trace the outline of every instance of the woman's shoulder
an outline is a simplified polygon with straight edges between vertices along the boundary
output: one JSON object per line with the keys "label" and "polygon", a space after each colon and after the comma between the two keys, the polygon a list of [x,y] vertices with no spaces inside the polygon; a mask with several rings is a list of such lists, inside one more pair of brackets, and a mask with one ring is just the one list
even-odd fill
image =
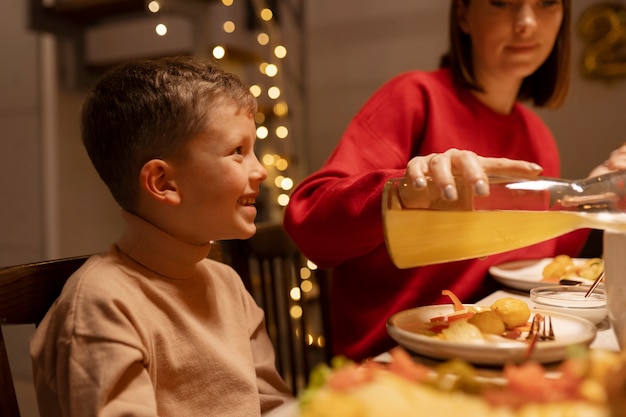
{"label": "woman's shoulder", "polygon": [[445,68],[441,68],[439,69],[430,71],[420,70],[413,70],[404,72],[397,75],[392,78],[385,84],[388,88],[397,87],[405,87],[411,85],[417,87],[429,89],[440,89],[442,88],[449,89],[453,88],[453,79],[450,70]]}

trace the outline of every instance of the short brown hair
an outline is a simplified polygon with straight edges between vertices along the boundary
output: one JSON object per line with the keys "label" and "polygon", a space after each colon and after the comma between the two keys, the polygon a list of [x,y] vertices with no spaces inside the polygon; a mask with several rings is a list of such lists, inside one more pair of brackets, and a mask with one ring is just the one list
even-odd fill
{"label": "short brown hair", "polygon": [[[524,79],[518,95],[518,100],[531,100],[535,106],[541,107],[556,108],[561,106],[568,94],[570,78],[571,39],[571,0],[563,0],[563,20],[553,49],[544,63],[532,74]],[[463,32],[459,26],[458,9],[460,2],[467,8],[471,0],[451,0],[449,16],[449,51],[443,55],[440,63],[440,67],[450,67],[456,82],[464,87],[482,92],[482,88],[478,83],[474,75],[473,69],[471,40],[468,35]]]}
{"label": "short brown hair", "polygon": [[144,164],[151,159],[164,159],[178,156],[189,140],[210,127],[212,110],[226,100],[232,102],[251,114],[256,113],[258,103],[247,87],[237,76],[224,71],[214,64],[192,57],[180,56],[137,61],[119,65],[108,72],[101,78],[86,98],[81,109],[81,130],[83,143],[96,170],[122,208],[132,211],[135,207],[139,184],[139,173]]}

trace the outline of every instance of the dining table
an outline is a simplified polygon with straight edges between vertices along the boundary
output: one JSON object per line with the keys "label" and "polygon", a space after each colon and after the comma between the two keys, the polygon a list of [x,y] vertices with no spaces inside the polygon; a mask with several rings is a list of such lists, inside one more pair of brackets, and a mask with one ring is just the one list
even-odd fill
{"label": "dining table", "polygon": [[[616,352],[620,350],[616,335],[607,317],[596,325],[596,334],[594,339],[589,346],[590,349],[596,349]],[[479,305],[490,305],[497,300],[506,297],[513,297],[524,301],[531,305],[532,303],[528,292],[510,288],[503,287],[498,289],[475,303]],[[299,417],[298,399],[293,399],[268,413],[264,414],[263,417]],[[429,366],[433,366],[442,361],[410,352],[415,361]],[[376,361],[384,363],[391,361],[391,356],[387,351],[373,358]]]}

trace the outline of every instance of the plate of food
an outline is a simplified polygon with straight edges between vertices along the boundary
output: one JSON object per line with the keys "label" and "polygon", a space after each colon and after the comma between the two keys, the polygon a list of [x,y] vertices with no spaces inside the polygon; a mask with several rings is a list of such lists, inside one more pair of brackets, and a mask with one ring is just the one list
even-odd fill
{"label": "plate of food", "polygon": [[391,360],[385,364],[368,361],[361,363],[342,361],[317,367],[312,374],[309,385],[299,396],[299,412],[285,415],[303,417],[366,416],[374,417],[427,415],[433,417],[465,417],[469,416],[502,417],[541,416],[600,417],[623,415],[624,399],[623,392],[626,364],[618,352],[590,351],[585,355],[574,356],[549,370],[535,363],[507,365],[496,383],[486,378],[476,378],[481,371],[461,361],[447,361],[433,368],[416,363],[404,349],[397,347],[390,351]]}
{"label": "plate of food", "polygon": [[603,259],[597,258],[572,258],[566,255],[560,255],[553,258],[547,258],[512,261],[490,267],[489,272],[494,279],[507,287],[528,291],[533,288],[550,284],[557,284],[562,280],[566,280],[573,284],[579,283],[583,285],[591,285],[594,280],[604,269]]}
{"label": "plate of food", "polygon": [[[413,352],[436,359],[448,359],[459,358],[478,365],[502,365],[508,363],[519,363],[529,360],[545,363],[561,361],[566,357],[569,347],[575,345],[587,346],[594,340],[597,330],[595,325],[587,320],[571,315],[538,309],[530,309],[524,301],[514,298],[507,297],[495,301],[491,306],[450,304],[425,306],[399,312],[390,317],[387,322],[387,330],[390,336],[403,347]],[[537,328],[532,320],[537,320]]]}

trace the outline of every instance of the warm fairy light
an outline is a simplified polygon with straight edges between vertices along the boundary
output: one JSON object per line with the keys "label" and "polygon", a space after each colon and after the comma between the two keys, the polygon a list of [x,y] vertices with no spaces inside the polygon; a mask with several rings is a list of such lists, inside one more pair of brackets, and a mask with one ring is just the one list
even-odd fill
{"label": "warm fairy light", "polygon": [[269,77],[273,77],[277,75],[278,71],[278,67],[274,64],[267,64],[265,67],[264,74],[268,76]]}
{"label": "warm fairy light", "polygon": [[288,104],[283,101],[281,101],[276,103],[273,107],[273,112],[276,116],[283,117],[281,116],[286,116],[288,112]]}
{"label": "warm fairy light", "polygon": [[290,296],[292,300],[297,301],[301,299],[301,292],[299,287],[293,287],[290,291]]}
{"label": "warm fairy light", "polygon": [[272,99],[276,99],[281,96],[280,95],[281,93],[280,88],[276,87],[277,86],[273,86],[269,88],[267,92],[269,98],[270,97]]}
{"label": "warm fairy light", "polygon": [[153,13],[157,13],[160,10],[161,6],[159,2],[157,1],[150,1],[147,6],[148,10]]}
{"label": "warm fairy light", "polygon": [[268,44],[269,42],[269,35],[266,33],[262,32],[257,35],[257,41],[260,45],[264,46]]}
{"label": "warm fairy light", "polygon": [[285,139],[288,136],[289,132],[287,127],[280,125],[282,126],[278,126],[275,131],[276,136],[281,139]]}
{"label": "warm fairy light", "polygon": [[287,53],[287,51],[285,47],[281,45],[279,45],[274,48],[274,54],[277,58],[281,59],[285,57]]}
{"label": "warm fairy light", "polygon": [[302,314],[302,308],[299,306],[292,306],[290,309],[290,316],[295,319],[297,319],[301,318]]}
{"label": "warm fairy light", "polygon": [[271,20],[273,16],[273,12],[269,9],[267,8],[263,8],[265,9],[261,10],[260,15],[261,19],[265,21],[269,21]]}
{"label": "warm fairy light", "polygon": [[158,24],[155,28],[155,32],[160,36],[165,36],[167,32],[167,28],[166,25],[161,23],[162,24]]}
{"label": "warm fairy light", "polygon": [[257,124],[263,124],[265,121],[266,117],[264,113],[262,112],[257,112],[254,117],[256,125]]}
{"label": "warm fairy light", "polygon": [[267,137],[269,133],[269,132],[266,126],[259,126],[256,130],[256,134],[257,138],[262,139],[268,138]]}
{"label": "warm fairy light", "polygon": [[301,289],[303,293],[307,293],[313,291],[313,283],[310,281],[302,281],[302,282],[300,285],[300,289]]}
{"label": "warm fairy light", "polygon": [[266,74],[266,70],[269,65],[267,62],[261,62],[263,63],[259,64],[259,70],[262,74]]}
{"label": "warm fairy light", "polygon": [[307,281],[303,281],[300,285],[300,288],[303,293],[308,293],[312,291],[313,289],[313,283],[309,280],[305,280]]}
{"label": "warm fairy light", "polygon": [[325,340],[324,336],[318,336],[317,339],[317,346],[322,347],[324,347],[326,344],[326,338]]}
{"label": "warm fairy light", "polygon": [[306,263],[308,268],[312,270],[316,270],[317,269],[317,265],[311,261],[309,260],[308,259]]}
{"label": "warm fairy light", "polygon": [[249,89],[251,93],[254,97],[259,97],[261,94],[262,90],[261,86],[254,84],[249,87]]}
{"label": "warm fairy light", "polygon": [[222,0],[222,4],[226,6],[232,6],[234,1],[235,0]]}
{"label": "warm fairy light", "polygon": [[223,28],[224,32],[229,33],[233,33],[235,30],[235,23],[231,21],[225,21],[223,24]]}
{"label": "warm fairy light", "polygon": [[264,154],[262,158],[263,164],[266,166],[273,166],[275,162],[275,158],[274,155],[270,154]]}
{"label": "warm fairy light", "polygon": [[288,205],[290,197],[286,194],[280,194],[277,199],[277,202],[280,206],[285,207]]}
{"label": "warm fairy light", "polygon": [[281,179],[279,187],[286,191],[293,189],[294,183],[292,179],[288,177],[285,177]]}
{"label": "warm fairy light", "polygon": [[305,267],[301,267],[303,268],[300,268],[300,278],[304,280],[306,280],[310,278],[311,276],[311,270]]}
{"label": "warm fairy light", "polygon": [[285,171],[288,167],[289,164],[288,163],[286,159],[282,158],[281,158],[275,162],[275,166],[277,170],[281,171]]}
{"label": "warm fairy light", "polygon": [[282,188],[281,185],[284,178],[282,175],[279,175],[274,178],[274,185],[277,187]]}
{"label": "warm fairy light", "polygon": [[212,53],[213,57],[219,60],[220,59],[222,59],[225,55],[226,51],[225,51],[224,47],[218,45],[213,48]]}

